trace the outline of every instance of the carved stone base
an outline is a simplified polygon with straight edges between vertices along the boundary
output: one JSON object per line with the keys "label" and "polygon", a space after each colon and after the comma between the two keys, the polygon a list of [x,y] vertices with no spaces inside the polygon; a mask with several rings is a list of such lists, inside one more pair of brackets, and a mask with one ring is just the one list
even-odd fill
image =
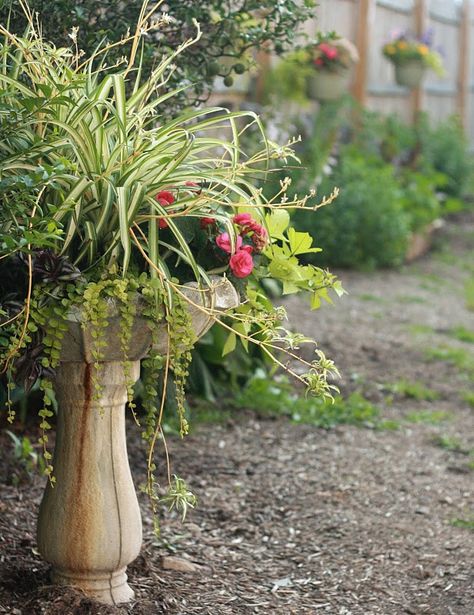
{"label": "carved stone base", "polygon": [[113,605],[128,602],[134,598],[134,592],[128,584],[127,581],[126,567],[112,573],[94,574],[84,573],[80,573],[76,571],[66,571],[59,569],[53,568],[51,574],[51,579],[53,583],[60,585],[71,586],[82,590],[89,596],[94,598],[100,602]]}
{"label": "carved stone base", "polygon": [[[127,384],[138,380],[141,360],[148,352],[151,342],[150,330],[146,320],[137,317],[133,323],[131,345],[128,354],[129,368],[125,369],[120,338],[120,317],[111,310],[109,322],[103,333],[106,344],[98,372],[93,365],[93,328],[84,325],[79,309],[69,320],[54,384],[59,409],[56,442],[53,463],[56,482],[54,488],[48,483],[41,503],[38,521],[38,548],[45,560],[52,564],[52,582],[77,587],[101,602],[113,604],[130,601],[135,595],[127,583],[126,566],[138,556],[142,540],[141,516],[128,462],[125,427],[125,406],[127,399]],[[194,284],[189,284],[184,291],[190,301],[189,312],[196,337],[203,335],[214,321],[207,311],[199,308],[199,304],[216,313],[236,306],[240,303],[237,292],[227,280],[217,277],[209,289],[202,291]],[[157,349],[165,353],[168,347],[166,326],[164,325]]]}
{"label": "carved stone base", "polygon": [[[57,583],[76,586],[103,602],[114,604],[130,600],[134,593],[126,583],[125,567],[139,555],[142,538],[142,527],[139,506],[128,463],[125,434],[126,380],[122,364],[118,362],[102,363],[98,374],[101,383],[100,398],[95,400],[93,366],[79,362],[61,363],[57,373],[55,387],[59,408],[56,444],[53,463],[56,480],[54,488],[48,484],[40,508],[38,524],[38,547],[45,560],[53,564],[52,580]],[[135,381],[139,375],[139,361],[133,363],[129,377]]]}

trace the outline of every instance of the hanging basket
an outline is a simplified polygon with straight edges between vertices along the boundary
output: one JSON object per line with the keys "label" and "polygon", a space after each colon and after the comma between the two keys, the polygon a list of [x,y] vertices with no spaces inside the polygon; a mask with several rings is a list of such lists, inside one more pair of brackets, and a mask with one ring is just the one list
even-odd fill
{"label": "hanging basket", "polygon": [[[55,584],[74,586],[101,603],[114,605],[133,600],[134,593],[127,583],[126,566],[138,556],[142,541],[142,527],[140,511],[127,456],[124,407],[127,401],[127,384],[136,381],[140,374],[140,359],[146,356],[150,348],[151,334],[145,319],[139,317],[133,322],[128,361],[124,362],[120,339],[120,318],[112,316],[104,332],[105,349],[98,367],[93,365],[93,328],[73,314],[68,321],[67,342],[61,351],[61,357],[54,384],[59,409],[53,465],[57,482],[53,488],[48,482],[41,503],[38,520],[38,548],[45,560],[52,564],[51,579]],[[199,305],[217,311],[224,311],[238,305],[240,297],[227,279],[220,278],[206,293],[199,290],[196,284],[189,284],[183,291],[193,303],[188,307],[196,339],[204,334],[214,321]],[[167,330],[165,324],[157,346],[160,352],[167,353]],[[94,370],[101,389],[95,392],[92,380]]]}
{"label": "hanging basket", "polygon": [[419,87],[423,80],[425,74],[426,68],[424,64],[421,60],[411,60],[400,64],[395,64],[395,77],[397,84],[412,89]]}
{"label": "hanging basket", "polygon": [[349,70],[342,70],[335,72],[321,70],[314,73],[308,80],[308,95],[310,99],[321,102],[334,101],[340,99],[347,91],[349,87],[351,74]]}

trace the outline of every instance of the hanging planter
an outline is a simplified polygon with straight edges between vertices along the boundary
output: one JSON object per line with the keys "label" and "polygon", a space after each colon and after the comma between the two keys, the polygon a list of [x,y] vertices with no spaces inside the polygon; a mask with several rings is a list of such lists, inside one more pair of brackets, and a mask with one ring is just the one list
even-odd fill
{"label": "hanging planter", "polygon": [[333,39],[325,36],[322,40],[307,50],[310,56],[310,68],[308,73],[307,86],[308,97],[321,103],[338,100],[348,91],[351,79],[351,68],[359,59],[357,50],[351,42],[345,39]]}
{"label": "hanging planter", "polygon": [[382,50],[385,57],[394,65],[395,73],[396,84],[412,89],[419,87],[427,70],[431,68],[439,77],[445,74],[441,55],[436,51],[431,48],[432,42],[432,36],[429,32],[419,40],[412,38],[405,34],[400,35],[392,41],[385,44]]}
{"label": "hanging planter", "polygon": [[410,60],[403,63],[395,64],[395,78],[398,85],[413,89],[420,86],[426,73],[426,66],[421,60],[413,59],[415,60]]}
{"label": "hanging planter", "polygon": [[350,82],[351,74],[349,70],[341,70],[337,72],[319,71],[314,73],[308,80],[308,95],[310,99],[322,102],[334,101],[340,99],[348,90]]}
{"label": "hanging planter", "polygon": [[[125,410],[128,388],[140,376],[140,359],[145,357],[150,347],[151,332],[146,319],[139,317],[133,323],[127,360],[123,359],[120,316],[111,317],[103,336],[105,347],[99,366],[94,365],[94,326],[82,323],[78,314],[67,322],[66,340],[53,384],[59,407],[54,462],[56,482],[53,488],[48,481],[40,508],[38,522],[38,548],[45,560],[52,564],[51,580],[56,584],[74,586],[103,603],[116,604],[132,600],[134,593],[127,583],[126,566],[138,556],[142,541],[141,515],[128,462],[125,428]],[[236,307],[240,301],[234,288],[226,279],[217,278],[215,286],[205,294],[189,286],[184,292],[193,303],[189,307],[193,332],[199,338],[214,322],[210,314],[199,309],[199,305],[220,311]],[[162,324],[158,352],[166,354],[168,345],[166,325]]]}

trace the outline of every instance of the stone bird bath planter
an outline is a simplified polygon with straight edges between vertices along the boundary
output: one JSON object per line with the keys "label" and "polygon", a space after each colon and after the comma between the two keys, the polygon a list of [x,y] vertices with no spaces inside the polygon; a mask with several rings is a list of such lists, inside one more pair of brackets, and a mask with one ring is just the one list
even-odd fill
{"label": "stone bird bath planter", "polygon": [[[102,603],[115,604],[130,601],[135,595],[127,583],[126,566],[138,556],[142,541],[142,527],[140,511],[127,457],[125,425],[126,383],[139,378],[140,362],[150,348],[150,333],[145,319],[137,318],[133,324],[130,354],[131,369],[124,375],[123,356],[120,346],[119,317],[111,317],[106,330],[107,344],[98,377],[102,386],[99,397],[94,393],[92,381],[93,361],[91,354],[92,342],[91,332],[81,324],[80,318],[72,318],[64,340],[60,363],[55,380],[55,390],[59,407],[55,450],[53,461],[56,483],[52,488],[48,481],[40,507],[37,532],[39,551],[46,561],[52,564],[51,578],[53,583],[74,586]],[[193,302],[222,311],[238,306],[239,300],[234,287],[225,279],[217,278],[210,289],[203,294],[191,283],[184,292]],[[189,308],[196,337],[203,335],[212,326],[213,318],[190,304]],[[162,350],[166,352],[168,335],[163,327]]]}

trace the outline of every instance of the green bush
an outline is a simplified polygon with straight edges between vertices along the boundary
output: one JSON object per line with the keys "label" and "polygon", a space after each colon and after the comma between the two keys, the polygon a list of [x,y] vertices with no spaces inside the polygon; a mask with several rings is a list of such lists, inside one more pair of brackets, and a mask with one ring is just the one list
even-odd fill
{"label": "green bush", "polygon": [[345,148],[341,153],[340,162],[332,174],[324,179],[320,187],[320,194],[329,193],[334,185],[340,187],[340,194],[335,203],[318,211],[316,216],[311,210],[298,210],[295,214],[295,225],[312,233],[323,251],[311,256],[311,261],[324,266],[330,263],[334,266],[367,268],[397,266],[403,262],[410,230],[410,220],[401,203],[398,184],[391,166],[386,165],[375,159],[366,158],[351,148]]}
{"label": "green bush", "polygon": [[442,209],[442,204],[437,194],[436,190],[439,185],[446,182],[446,176],[440,173],[425,173],[425,174],[407,169],[402,172],[399,177],[400,185],[400,202],[402,206],[409,218],[410,224],[410,229],[415,232],[423,229],[441,215]]}
{"label": "green bush", "polygon": [[[146,78],[162,58],[168,56],[187,40],[195,36],[196,29],[195,22],[199,22],[202,36],[191,48],[183,51],[177,64],[160,87],[169,91],[184,88],[160,106],[160,111],[173,115],[182,108],[194,103],[199,104],[207,99],[217,76],[224,77],[226,85],[231,86],[235,75],[247,71],[252,64],[252,52],[263,47],[279,55],[295,47],[295,34],[306,20],[314,17],[315,1],[279,0],[169,0],[164,4],[150,1],[145,10],[161,22],[158,33],[150,33],[142,41],[142,72]],[[72,37],[76,38],[78,48],[85,51],[86,56],[91,56],[101,43],[112,43],[119,40],[135,29],[144,0],[130,0],[123,2],[116,0],[28,0],[29,8],[47,17],[42,25],[43,36],[59,47],[72,47]],[[17,0],[0,0],[0,23],[9,25],[10,30],[20,33],[26,30],[28,23],[21,5]],[[110,66],[121,62],[121,58],[129,53],[130,45],[112,46],[107,53],[107,61]]]}
{"label": "green bush", "polygon": [[430,167],[446,176],[448,181],[442,188],[449,196],[461,198],[465,195],[470,177],[474,171],[473,162],[468,150],[468,143],[459,120],[455,115],[436,127],[431,127],[427,116],[421,116],[418,129],[424,168]]}

